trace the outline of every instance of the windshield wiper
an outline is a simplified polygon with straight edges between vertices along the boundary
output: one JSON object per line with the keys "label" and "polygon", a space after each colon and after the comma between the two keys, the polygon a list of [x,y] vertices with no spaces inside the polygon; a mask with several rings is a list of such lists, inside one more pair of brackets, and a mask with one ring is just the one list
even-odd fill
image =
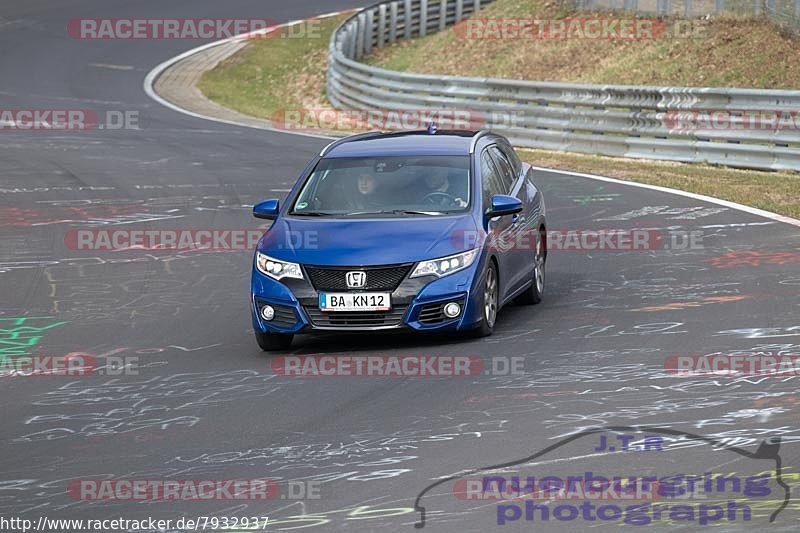
{"label": "windshield wiper", "polygon": [[405,214],[416,215],[418,214],[432,216],[443,214],[439,211],[423,211],[400,209],[393,209],[391,210],[365,211],[347,213],[346,216],[360,215],[399,214]]}

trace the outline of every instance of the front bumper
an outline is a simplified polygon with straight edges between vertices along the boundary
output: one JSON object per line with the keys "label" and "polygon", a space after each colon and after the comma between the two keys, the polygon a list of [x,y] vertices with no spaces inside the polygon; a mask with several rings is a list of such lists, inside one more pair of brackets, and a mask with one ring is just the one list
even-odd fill
{"label": "front bumper", "polygon": [[[395,290],[391,291],[392,310],[385,312],[320,312],[318,305],[319,293],[312,284],[304,267],[305,280],[285,279],[277,281],[263,274],[253,266],[251,289],[251,310],[254,328],[263,332],[292,334],[334,331],[361,332],[391,330],[412,330],[424,332],[461,331],[474,328],[479,324],[482,314],[476,291],[476,272],[480,272],[480,260],[476,260],[471,266],[464,270],[438,279],[433,276],[414,278],[404,277]],[[441,310],[444,304],[455,301],[461,305],[462,311],[459,316],[451,319],[444,316]],[[270,322],[261,319],[260,310],[267,303],[275,308],[275,316]]]}

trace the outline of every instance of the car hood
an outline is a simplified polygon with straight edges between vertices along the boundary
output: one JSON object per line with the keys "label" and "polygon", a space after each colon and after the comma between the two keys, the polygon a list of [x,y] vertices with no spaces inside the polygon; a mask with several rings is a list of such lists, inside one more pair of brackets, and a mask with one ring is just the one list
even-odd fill
{"label": "car hood", "polygon": [[475,247],[477,227],[471,214],[454,216],[346,219],[331,219],[279,218],[263,236],[258,247],[260,251],[278,259],[305,264],[335,266],[363,266],[412,262],[455,254]]}

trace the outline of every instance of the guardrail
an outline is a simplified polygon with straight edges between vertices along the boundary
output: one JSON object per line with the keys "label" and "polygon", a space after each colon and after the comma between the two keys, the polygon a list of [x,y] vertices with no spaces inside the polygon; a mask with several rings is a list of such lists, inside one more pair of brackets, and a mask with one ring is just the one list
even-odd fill
{"label": "guardrail", "polygon": [[330,40],[327,97],[336,108],[369,111],[453,110],[468,113],[471,120],[505,135],[517,146],[639,158],[708,163],[747,168],[800,170],[800,91],[778,90],[591,85],[416,74],[378,68],[358,62],[361,57],[398,40],[432,33],[463,20],[492,0],[393,0],[368,7],[344,21],[334,32]]}

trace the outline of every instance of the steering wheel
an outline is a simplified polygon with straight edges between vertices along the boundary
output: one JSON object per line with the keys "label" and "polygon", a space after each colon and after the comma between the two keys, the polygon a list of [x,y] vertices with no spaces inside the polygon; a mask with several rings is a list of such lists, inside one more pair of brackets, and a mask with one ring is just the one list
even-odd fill
{"label": "steering wheel", "polygon": [[447,193],[440,191],[435,191],[426,195],[422,200],[423,203],[439,206],[454,205],[456,204],[456,199],[451,195]]}

